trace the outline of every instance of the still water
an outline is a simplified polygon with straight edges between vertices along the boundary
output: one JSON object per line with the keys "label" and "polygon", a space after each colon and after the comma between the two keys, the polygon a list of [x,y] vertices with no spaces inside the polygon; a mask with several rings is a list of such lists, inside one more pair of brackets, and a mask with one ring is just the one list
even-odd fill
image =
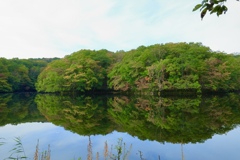
{"label": "still water", "polygon": [[[22,156],[23,152],[13,154],[12,149],[16,147],[16,137],[20,138],[27,159],[33,159],[36,152],[36,145],[39,144],[39,154],[46,151],[50,150],[51,160],[59,160],[88,159],[90,154],[93,159],[104,159],[104,153],[108,152],[108,159],[113,153],[116,159],[118,155],[123,159],[126,152],[126,159],[171,160],[179,160],[183,159],[188,160],[210,160],[214,159],[223,160],[229,159],[234,160],[240,159],[240,126],[240,98],[239,94],[230,94],[219,96],[195,97],[184,97],[120,96],[82,96],[76,95],[66,96],[51,94],[2,94],[0,98],[0,159],[8,158],[11,154],[12,157]],[[122,151],[119,155],[116,148],[122,146]]]}

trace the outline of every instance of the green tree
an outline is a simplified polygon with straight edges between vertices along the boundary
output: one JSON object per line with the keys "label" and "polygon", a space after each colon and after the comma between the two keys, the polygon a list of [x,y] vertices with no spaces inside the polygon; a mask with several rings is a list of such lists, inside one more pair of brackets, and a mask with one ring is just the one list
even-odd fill
{"label": "green tree", "polygon": [[34,83],[35,85],[38,76],[43,69],[47,64],[48,62],[54,60],[52,59],[18,59],[16,58],[12,59],[8,59],[0,58],[0,92],[19,92],[32,91],[36,91],[35,88]]}
{"label": "green tree", "polygon": [[64,91],[63,84],[64,86],[64,81],[63,77],[64,73],[64,70],[68,67],[69,63],[67,60],[63,60],[59,59],[61,60],[56,60],[49,63],[45,69],[39,74],[37,81],[35,85],[38,92],[57,92]]}
{"label": "green tree", "polygon": [[236,56],[220,52],[214,52],[208,47],[204,46],[200,43],[169,43],[165,44],[148,46],[148,47],[141,46],[135,50],[130,51],[125,53],[123,58],[120,62],[115,63],[108,75],[109,79],[109,87],[111,87],[115,90],[126,91],[130,91],[142,93],[154,93],[164,91],[189,91],[197,93],[200,93],[204,90],[213,91],[222,91],[239,90],[238,83],[239,85],[239,58]]}
{"label": "green tree", "polygon": [[8,77],[10,73],[9,72],[7,67],[5,63],[6,63],[7,60],[2,58],[0,58],[0,92],[11,92],[12,90],[12,86],[8,81]]}
{"label": "green tree", "polygon": [[79,92],[98,90],[103,90],[107,89],[107,76],[108,70],[112,63],[114,58],[111,54],[114,54],[106,50],[93,51],[89,50],[81,50],[70,55],[66,56],[63,58],[52,62],[48,64],[48,65],[39,76],[37,81],[36,86],[38,92],[76,92],[81,91]]}
{"label": "green tree", "polygon": [[[153,45],[148,47],[142,46],[141,46],[134,50],[128,51],[130,52],[125,53],[123,59],[115,64],[111,70],[108,75],[109,79],[109,86],[116,90],[120,90],[124,91],[133,90],[131,91],[138,90],[148,90],[148,85],[146,84],[148,80],[146,67],[150,66],[153,63],[157,61],[157,57],[161,57],[162,52],[157,49],[162,45]],[[158,52],[155,51],[157,50]]]}
{"label": "green tree", "polygon": [[[70,67],[65,70],[64,77],[63,77],[66,83],[65,82],[64,87],[66,87],[70,89],[72,91],[82,91],[94,89],[95,87],[98,88],[97,84],[103,77],[101,74],[101,68],[102,67],[98,66],[97,62],[91,59],[87,58],[81,57],[78,61],[77,63],[70,65]],[[102,85],[100,84],[99,84],[100,86]]]}
{"label": "green tree", "polygon": [[13,71],[12,69],[11,72],[11,77],[10,75],[9,80],[13,85],[13,90],[16,91],[25,91],[29,90],[32,85],[31,81],[28,75],[28,69],[25,65],[21,64],[20,65],[16,64]]}

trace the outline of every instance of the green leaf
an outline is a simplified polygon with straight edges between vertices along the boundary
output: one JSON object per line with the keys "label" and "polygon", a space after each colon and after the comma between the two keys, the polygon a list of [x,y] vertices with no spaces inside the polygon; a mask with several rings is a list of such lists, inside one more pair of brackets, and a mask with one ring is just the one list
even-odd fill
{"label": "green leaf", "polygon": [[223,13],[223,9],[221,7],[221,5],[217,11],[217,16],[221,15]]}
{"label": "green leaf", "polygon": [[207,8],[207,3],[206,3],[203,5],[202,6],[200,10],[201,11],[203,11],[201,10]]}
{"label": "green leaf", "polygon": [[192,11],[196,11],[197,10],[201,7],[202,7],[202,4],[197,4],[199,5],[196,5]]}
{"label": "green leaf", "polygon": [[205,8],[201,13],[201,19],[203,19],[207,12],[207,8]]}
{"label": "green leaf", "polygon": [[213,4],[217,4],[220,3],[216,0],[210,0],[210,3]]}
{"label": "green leaf", "polygon": [[208,0],[203,0],[202,3],[202,5],[208,2]]}
{"label": "green leaf", "polygon": [[218,5],[215,7],[214,7],[210,13],[210,14],[218,12],[218,10],[222,7]]}
{"label": "green leaf", "polygon": [[4,145],[6,143],[1,140],[6,140],[4,138],[0,138],[1,142],[0,140],[0,146]]}
{"label": "green leaf", "polygon": [[223,4],[222,9],[224,13],[225,15],[228,10],[228,8],[224,5]]}
{"label": "green leaf", "polygon": [[213,5],[215,4],[212,3],[210,4],[206,4],[208,11],[211,11],[213,9]]}

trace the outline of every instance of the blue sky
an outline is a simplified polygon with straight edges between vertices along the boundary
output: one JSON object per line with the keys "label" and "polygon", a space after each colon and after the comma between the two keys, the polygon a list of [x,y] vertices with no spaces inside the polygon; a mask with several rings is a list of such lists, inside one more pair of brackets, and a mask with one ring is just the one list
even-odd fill
{"label": "blue sky", "polygon": [[202,21],[198,11],[192,12],[193,7],[203,0],[183,0],[179,1],[173,0],[103,0],[42,0],[23,0],[19,1],[13,0],[1,0],[0,5],[0,57],[11,58],[15,57],[22,58],[62,57],[76,51],[83,49],[106,49],[111,51],[124,50],[125,51],[136,48],[141,45],[146,46],[159,43],[176,42],[201,42],[213,50],[227,52],[227,53],[240,52],[239,38],[240,36],[240,19],[238,18],[240,14],[240,2],[234,0],[230,0],[227,4],[229,10],[226,14],[219,17],[215,15],[207,15]]}

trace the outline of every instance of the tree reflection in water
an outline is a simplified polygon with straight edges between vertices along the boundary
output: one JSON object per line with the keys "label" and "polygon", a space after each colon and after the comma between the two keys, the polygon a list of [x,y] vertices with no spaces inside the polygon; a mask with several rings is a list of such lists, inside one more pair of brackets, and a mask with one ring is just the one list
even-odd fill
{"label": "tree reflection in water", "polygon": [[82,135],[103,134],[103,135],[113,131],[128,132],[131,136],[136,136],[141,139],[155,140],[159,142],[184,143],[190,143],[203,142],[211,137],[215,134],[223,134],[233,129],[236,125],[240,123],[240,118],[239,105],[240,99],[238,95],[234,94],[230,94],[223,96],[193,97],[155,97],[151,96],[133,97],[122,96],[106,97],[88,97],[84,96],[76,97],[53,95],[37,95],[36,102],[39,110],[47,119],[55,124],[63,126],[67,129]]}
{"label": "tree reflection in water", "polygon": [[78,96],[50,94],[30,94],[26,95],[16,94],[5,94],[0,97],[0,122],[1,126],[8,124],[15,124],[27,122],[43,122],[48,121],[80,135],[86,136],[97,135],[105,135],[114,131],[125,132],[142,140],[147,140],[156,141],[162,143],[176,143],[180,145],[179,149],[182,154],[182,159],[184,159],[184,145],[188,143],[201,143],[211,138],[216,134],[224,134],[236,127],[240,122],[240,99],[239,95],[231,93],[223,96],[191,97],[165,97],[143,96],[88,96],[84,95]]}

